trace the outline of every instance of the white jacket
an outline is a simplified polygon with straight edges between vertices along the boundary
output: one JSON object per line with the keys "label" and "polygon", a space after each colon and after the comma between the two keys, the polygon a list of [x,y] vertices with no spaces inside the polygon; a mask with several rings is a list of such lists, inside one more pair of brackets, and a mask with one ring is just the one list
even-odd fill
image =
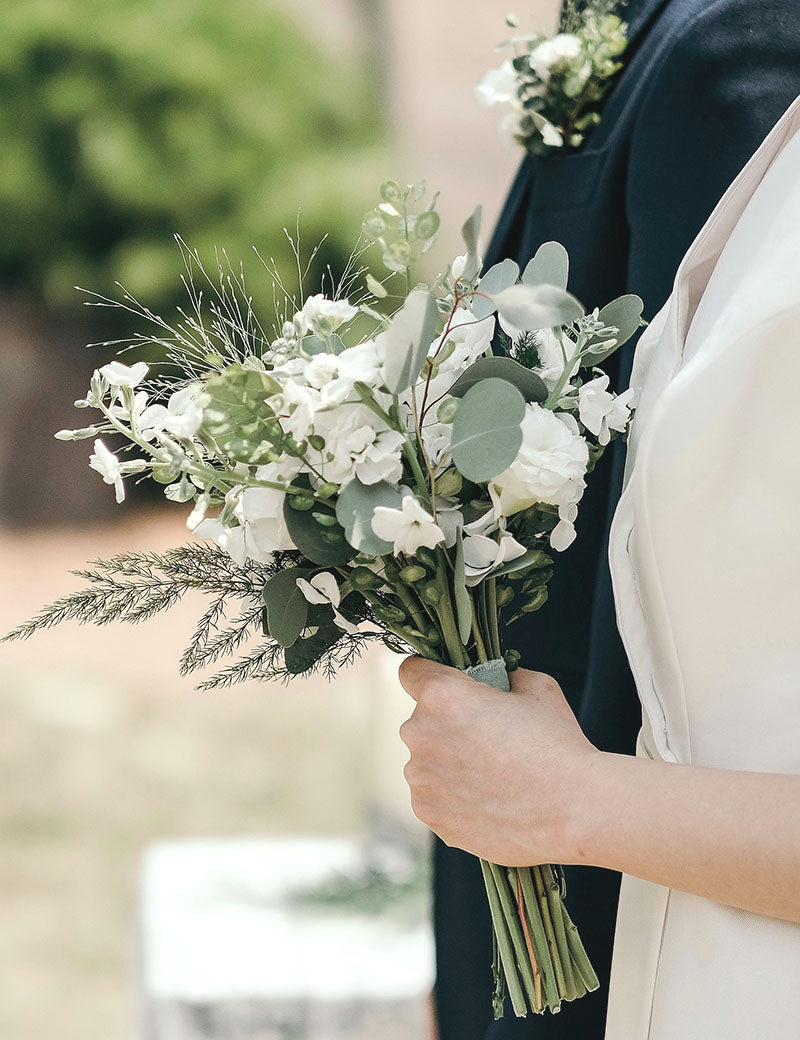
{"label": "white jacket", "polygon": [[[798,98],[731,187],[684,258],[671,298],[639,342],[633,375],[639,403],[631,434],[626,485],[612,528],[610,554],[618,621],[642,702],[644,722],[637,753],[670,761],[724,769],[800,773],[800,102]],[[606,1040],[798,1040],[800,1036],[800,927],[625,876],[617,925]]]}

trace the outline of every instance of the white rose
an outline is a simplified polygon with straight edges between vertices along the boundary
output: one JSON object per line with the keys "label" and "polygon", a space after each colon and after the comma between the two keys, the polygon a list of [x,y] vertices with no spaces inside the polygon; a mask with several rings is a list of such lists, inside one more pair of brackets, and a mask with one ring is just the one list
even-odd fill
{"label": "white rose", "polygon": [[557,414],[536,404],[528,404],[522,423],[523,440],[518,456],[508,469],[495,478],[491,482],[499,496],[499,508],[502,515],[509,516],[536,503],[559,505],[575,502],[580,498],[584,487],[584,477],[589,460],[588,447],[571,416]]}

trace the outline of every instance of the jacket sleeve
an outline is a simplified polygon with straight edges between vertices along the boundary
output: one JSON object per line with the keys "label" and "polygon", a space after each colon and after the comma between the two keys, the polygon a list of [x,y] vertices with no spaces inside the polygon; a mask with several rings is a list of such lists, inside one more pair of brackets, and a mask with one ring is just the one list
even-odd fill
{"label": "jacket sleeve", "polygon": [[800,21],[794,0],[715,0],[684,26],[665,46],[659,69],[653,76],[633,129],[626,189],[626,211],[630,238],[628,288],[645,298],[646,316],[651,319],[668,297],[681,258],[731,182],[800,91]]}

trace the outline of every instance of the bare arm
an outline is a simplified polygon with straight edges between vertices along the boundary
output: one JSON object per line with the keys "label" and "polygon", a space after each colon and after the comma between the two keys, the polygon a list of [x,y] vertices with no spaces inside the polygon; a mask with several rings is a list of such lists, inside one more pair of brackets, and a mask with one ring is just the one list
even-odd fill
{"label": "bare arm", "polygon": [[443,666],[412,657],[401,668],[401,681],[418,705],[400,733],[412,754],[406,770],[415,813],[448,843],[507,866],[546,862],[577,863],[614,869],[727,904],[800,923],[800,775],[750,773],[662,763],[598,752],[584,737],[557,683],[547,675],[521,670],[513,674],[513,692],[505,695]]}

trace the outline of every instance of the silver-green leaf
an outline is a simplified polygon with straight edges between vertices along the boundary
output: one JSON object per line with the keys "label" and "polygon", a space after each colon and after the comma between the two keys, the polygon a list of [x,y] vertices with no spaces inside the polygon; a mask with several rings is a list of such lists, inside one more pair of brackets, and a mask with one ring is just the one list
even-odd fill
{"label": "silver-green leaf", "polygon": [[462,227],[462,236],[467,249],[465,267],[461,274],[461,280],[470,282],[477,276],[481,264],[478,252],[478,241],[482,217],[482,208],[479,204],[470,217]]}
{"label": "silver-green leaf", "polygon": [[534,331],[539,329],[567,325],[579,319],[584,313],[584,308],[578,300],[564,289],[548,284],[531,285],[519,284],[510,287],[493,296],[493,301],[500,317],[513,326],[523,331]]}
{"label": "silver-green leaf", "polygon": [[462,533],[459,529],[457,537],[454,566],[453,581],[454,601],[458,631],[462,644],[466,644],[469,638],[472,626],[472,605],[466,586],[465,564]]}
{"label": "silver-green leaf", "polygon": [[515,386],[503,379],[489,378],[481,381],[470,388],[464,396],[453,423],[451,449],[453,461],[460,473],[470,481],[484,482],[504,471],[516,458],[522,442],[521,424],[526,407],[523,395]]}
{"label": "silver-green leaf", "polygon": [[385,555],[392,552],[393,544],[378,537],[371,528],[375,507],[399,508],[402,498],[400,490],[385,482],[369,485],[364,484],[356,478],[343,487],[338,497],[336,508],[336,518],[344,529],[346,537],[351,546],[363,553],[373,556]]}
{"label": "silver-green leaf", "polygon": [[590,366],[599,364],[610,356],[634,335],[643,324],[642,315],[644,304],[640,297],[630,294],[615,299],[600,310],[598,318],[606,326],[616,327],[619,331],[612,337],[615,342],[609,346],[607,336],[599,337],[589,344],[589,348],[582,361],[582,366]]}
{"label": "silver-green leaf", "polygon": [[403,305],[393,317],[389,326],[381,335],[381,342],[385,346],[386,358],[383,374],[386,388],[392,393],[400,393],[415,383],[420,374],[431,343],[435,336],[438,313],[435,298],[425,290],[413,290],[406,299]]}
{"label": "silver-green leaf", "polygon": [[519,266],[512,259],[506,259],[492,267],[481,277],[478,288],[480,295],[476,295],[472,300],[471,307],[472,312],[476,318],[481,319],[488,317],[496,309],[492,300],[487,298],[496,294],[507,288],[516,284],[519,277]]}
{"label": "silver-green leaf", "polygon": [[548,284],[563,289],[567,289],[569,270],[569,257],[566,249],[559,242],[549,241],[540,246],[533,258],[529,261],[522,275],[522,283],[528,285]]}
{"label": "silver-green leaf", "polygon": [[502,378],[518,388],[527,402],[543,403],[549,395],[548,388],[539,375],[509,357],[493,357],[481,358],[468,368],[450,388],[449,393],[454,397],[462,397],[471,387],[488,378]]}

